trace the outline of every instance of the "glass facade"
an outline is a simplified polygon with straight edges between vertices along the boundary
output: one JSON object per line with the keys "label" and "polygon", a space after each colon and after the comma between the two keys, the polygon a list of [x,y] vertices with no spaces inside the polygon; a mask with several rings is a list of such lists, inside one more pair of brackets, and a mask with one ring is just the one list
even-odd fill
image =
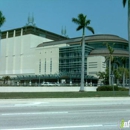
{"label": "glass facade", "polygon": [[[111,45],[112,47],[113,43],[115,43],[114,46],[113,45],[114,49],[124,50],[128,51],[128,43],[117,42],[106,42],[107,43],[109,43],[110,47]],[[94,47],[94,49],[99,49],[106,48],[106,47],[105,42],[93,42],[88,42],[88,45]]]}
{"label": "glass facade", "polygon": [[[77,79],[80,79],[81,73],[81,68],[82,56],[81,45],[70,45],[72,46],[62,47],[59,49],[59,72],[62,73],[66,73],[67,76],[68,74],[69,78]],[[93,49],[94,48],[87,45],[85,45],[85,59],[84,72],[86,79],[87,77],[87,57],[89,54]]]}

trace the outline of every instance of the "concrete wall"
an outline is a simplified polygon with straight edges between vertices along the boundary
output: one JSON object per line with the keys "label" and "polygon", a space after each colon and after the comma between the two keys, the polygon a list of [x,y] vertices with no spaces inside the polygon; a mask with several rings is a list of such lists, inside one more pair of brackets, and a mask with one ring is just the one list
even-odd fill
{"label": "concrete wall", "polygon": [[1,40],[0,63],[0,75],[10,75],[27,74],[34,74],[35,72],[35,66],[34,62],[35,56],[35,49],[37,46],[38,45],[43,42],[51,41],[53,40],[42,37],[31,34],[23,35],[23,31],[21,28],[21,34],[20,36],[16,36],[15,31],[14,29],[13,37],[9,37],[8,35],[8,31],[7,30],[6,37],[6,38]]}
{"label": "concrete wall", "polygon": [[[35,86],[37,87],[0,87],[0,92],[78,92],[80,88],[81,87],[41,87]],[[96,91],[96,88],[98,87],[85,87],[85,91]]]}
{"label": "concrete wall", "polygon": [[105,72],[106,68],[105,57],[103,56],[88,56],[87,59],[87,75],[90,75],[96,77],[98,76],[96,74],[100,71],[101,72]]}
{"label": "concrete wall", "polygon": [[35,49],[35,74],[58,74],[59,72],[59,48],[63,46],[66,46],[66,44],[61,44],[63,45],[53,45],[49,46],[41,47]]}

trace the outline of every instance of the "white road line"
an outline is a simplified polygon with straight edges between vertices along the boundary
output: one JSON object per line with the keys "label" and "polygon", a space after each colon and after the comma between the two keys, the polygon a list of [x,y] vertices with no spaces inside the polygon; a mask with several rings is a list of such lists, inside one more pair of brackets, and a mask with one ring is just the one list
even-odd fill
{"label": "white road line", "polygon": [[25,103],[21,104],[17,104],[13,105],[17,107],[18,105],[19,107],[22,106],[32,106],[44,104],[48,104],[48,102],[36,102],[32,103],[27,103],[23,104]]}
{"label": "white road line", "polygon": [[66,111],[62,111],[64,112],[42,112],[28,113],[5,113],[0,115],[5,116],[11,116],[24,115],[32,115],[45,114],[63,114],[67,113],[65,114],[69,113]]}
{"label": "white road line", "polygon": [[0,106],[0,108],[3,107],[20,107],[33,106],[42,105],[46,105],[50,102],[36,102],[32,103],[28,103],[14,104],[9,104],[11,105],[7,104]]}
{"label": "white road line", "polygon": [[34,128],[19,128],[15,129],[17,128],[13,129],[0,129],[3,130],[50,130],[59,129],[63,129],[67,128],[65,129],[78,128],[87,128],[100,127],[117,127],[117,125],[112,124],[108,125],[98,124],[96,125],[89,125],[75,126],[62,126],[52,127],[48,127]]}

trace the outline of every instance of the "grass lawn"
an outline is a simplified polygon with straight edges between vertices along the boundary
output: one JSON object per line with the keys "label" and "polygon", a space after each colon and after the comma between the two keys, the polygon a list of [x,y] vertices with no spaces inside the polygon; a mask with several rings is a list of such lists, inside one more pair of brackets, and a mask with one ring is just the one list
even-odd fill
{"label": "grass lawn", "polygon": [[113,92],[114,91],[99,91],[95,92],[35,92],[27,93],[29,92],[21,93],[0,93],[0,99],[20,99],[25,98],[23,99],[28,98],[74,98],[89,97],[129,97],[128,92],[129,91],[115,91],[114,95]]}

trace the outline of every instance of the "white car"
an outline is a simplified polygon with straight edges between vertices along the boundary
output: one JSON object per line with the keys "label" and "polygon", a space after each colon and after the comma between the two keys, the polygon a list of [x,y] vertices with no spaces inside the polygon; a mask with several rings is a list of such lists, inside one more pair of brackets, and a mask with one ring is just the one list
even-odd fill
{"label": "white car", "polygon": [[40,85],[42,86],[54,86],[56,84],[48,83],[50,82],[45,82]]}

